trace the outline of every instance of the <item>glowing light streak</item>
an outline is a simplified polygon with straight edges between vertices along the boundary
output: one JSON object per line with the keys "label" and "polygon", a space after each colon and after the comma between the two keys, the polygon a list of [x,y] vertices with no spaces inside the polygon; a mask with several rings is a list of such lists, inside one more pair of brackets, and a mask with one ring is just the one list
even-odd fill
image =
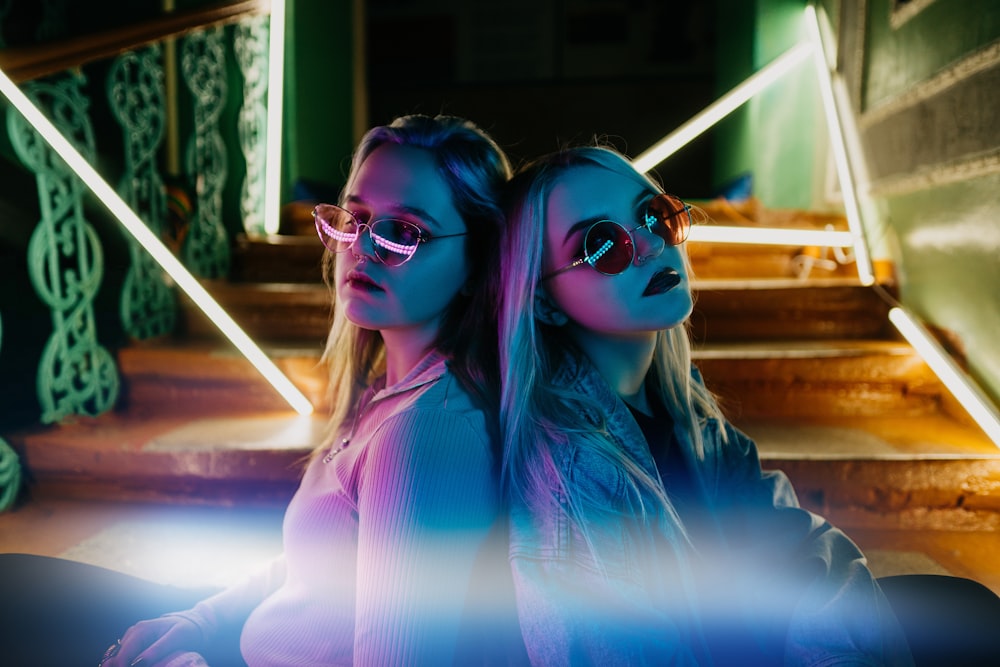
{"label": "glowing light streak", "polygon": [[812,43],[817,76],[830,142],[830,147],[840,183],[849,228],[855,236],[854,250],[859,279],[863,285],[872,285],[875,281],[873,266],[866,244],[857,194],[858,190],[851,167],[843,126],[845,122],[837,105],[834,88],[835,72],[829,65],[830,58],[827,53],[817,12],[813,5],[807,5],[805,11],[807,32]]}
{"label": "glowing light streak", "polygon": [[268,74],[268,98],[265,169],[264,227],[267,234],[278,234],[280,225],[281,169],[282,145],[284,52],[285,36],[285,0],[271,0],[269,37]]}
{"label": "glowing light streak", "polygon": [[723,243],[828,247],[845,248],[853,246],[855,238],[851,232],[845,231],[794,229],[713,225],[694,225],[690,231],[689,241]]}
{"label": "glowing light streak", "polygon": [[1000,416],[990,400],[954,361],[940,345],[907,311],[900,307],[893,307],[889,313],[889,319],[932,369],[972,418],[995,444],[1000,448]]}
{"label": "glowing light streak", "polygon": [[809,57],[814,47],[806,42],[793,47],[714,102],[692,118],[635,158],[632,163],[638,171],[645,173],[700,135],[754,96],[772,84]]}
{"label": "glowing light streak", "polygon": [[10,103],[26,119],[51,147],[84,182],[101,202],[148,252],[174,281],[280,394],[300,414],[308,416],[314,409],[308,400],[261,350],[156,236],[38,108],[28,98],[4,72],[0,69],[0,92]]}

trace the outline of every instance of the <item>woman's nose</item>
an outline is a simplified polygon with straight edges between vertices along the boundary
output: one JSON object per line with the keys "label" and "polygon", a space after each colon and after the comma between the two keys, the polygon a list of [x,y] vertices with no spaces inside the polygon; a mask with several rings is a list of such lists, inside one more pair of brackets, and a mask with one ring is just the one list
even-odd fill
{"label": "woman's nose", "polygon": [[635,260],[637,264],[641,264],[648,260],[659,256],[663,251],[666,244],[664,239],[659,235],[648,230],[644,227],[641,227],[633,233],[633,238],[636,250]]}
{"label": "woman's nose", "polygon": [[370,225],[362,223],[357,226],[358,231],[358,235],[351,247],[352,254],[357,258],[364,256],[373,260],[379,261],[375,248]]}

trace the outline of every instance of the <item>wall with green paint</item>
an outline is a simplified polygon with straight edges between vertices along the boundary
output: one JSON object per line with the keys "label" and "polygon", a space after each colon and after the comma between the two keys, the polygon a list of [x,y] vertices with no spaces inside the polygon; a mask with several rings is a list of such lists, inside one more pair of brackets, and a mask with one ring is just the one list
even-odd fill
{"label": "wall with green paint", "polygon": [[910,3],[918,9],[895,5],[894,0],[845,1],[845,28],[865,35],[864,62],[844,62],[862,73],[854,83],[862,141],[871,178],[871,193],[880,216],[878,233],[885,235],[897,269],[902,301],[926,322],[947,332],[965,357],[970,372],[993,399],[1000,404],[1000,359],[996,339],[1000,324],[1000,134],[1000,5],[993,0],[938,0],[928,3]]}
{"label": "wall with green paint", "polygon": [[[1000,356],[995,345],[1000,324],[1000,115],[1000,4],[993,0],[821,0],[817,4],[830,21],[838,47],[838,69],[852,104],[870,187],[865,219],[866,231],[875,256],[894,263],[902,302],[927,323],[944,332],[983,389],[1000,404]],[[754,194],[770,207],[825,209],[840,206],[831,173],[825,123],[812,70],[808,65],[746,104],[717,127],[715,178],[717,188],[745,172],[753,175]],[[804,36],[797,19],[807,2],[794,0],[720,0],[719,95],[731,88]]]}
{"label": "wall with green paint", "polygon": [[352,54],[357,37],[353,29],[355,12],[360,11],[363,3],[356,0],[287,0],[286,39],[283,180],[283,203],[295,197],[294,184],[304,181],[326,184],[338,189],[342,186],[354,144],[355,107],[354,92],[355,60]]}
{"label": "wall with green paint", "polygon": [[[825,190],[825,128],[814,71],[806,61],[762,93],[751,99],[712,130],[718,137],[715,146],[714,184],[718,190],[746,173],[752,175],[753,195],[770,208],[828,209]],[[721,96],[805,38],[804,11],[806,0],[720,0],[717,66],[719,86],[716,94]]]}

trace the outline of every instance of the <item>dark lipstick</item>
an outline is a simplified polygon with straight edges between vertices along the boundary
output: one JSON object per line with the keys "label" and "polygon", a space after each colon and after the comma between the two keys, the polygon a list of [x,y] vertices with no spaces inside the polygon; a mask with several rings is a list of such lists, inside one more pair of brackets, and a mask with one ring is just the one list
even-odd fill
{"label": "dark lipstick", "polygon": [[643,296],[650,296],[664,293],[674,288],[681,282],[681,278],[677,271],[668,268],[660,271],[653,275],[643,293]]}

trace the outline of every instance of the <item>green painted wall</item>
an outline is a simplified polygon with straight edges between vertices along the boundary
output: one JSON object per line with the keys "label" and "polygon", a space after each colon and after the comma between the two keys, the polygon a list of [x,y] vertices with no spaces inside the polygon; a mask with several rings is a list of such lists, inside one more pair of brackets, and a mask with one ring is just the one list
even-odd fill
{"label": "green painted wall", "polygon": [[[808,61],[739,108],[712,131],[717,133],[714,181],[717,189],[745,173],[752,174],[754,195],[771,208],[823,208],[823,162],[826,158],[824,123],[814,71]],[[720,34],[717,57],[719,81],[718,96],[724,94],[805,38],[803,16],[806,0],[720,0]]]}
{"label": "green painted wall", "polygon": [[[939,0],[906,8],[894,16],[895,0],[822,0],[818,3],[830,21],[840,49],[838,66],[854,108],[871,189],[865,224],[874,254],[895,263],[902,302],[934,327],[946,330],[964,352],[969,371],[1000,405],[1000,357],[995,340],[1000,324],[1000,116],[1000,3],[995,0]],[[824,117],[812,68],[807,65],[739,109],[717,127],[715,182],[717,187],[744,173],[753,174],[754,194],[770,207],[825,209],[839,207],[831,171]],[[799,18],[807,2],[795,0],[720,0],[720,37],[718,45],[719,95],[725,92],[804,36]]]}
{"label": "green painted wall", "polygon": [[874,198],[897,267],[902,301],[925,321],[948,332],[964,350],[970,372],[1000,405],[1000,353],[997,348],[1000,314],[1000,115],[1000,4],[992,0],[937,0],[904,22],[891,22],[891,0],[869,0],[867,12],[867,43],[861,88],[861,125]]}
{"label": "green painted wall", "polygon": [[997,346],[1000,329],[1000,208],[1000,172],[887,198],[890,226],[897,238],[898,255],[897,260],[903,302],[925,320],[956,335],[967,355],[971,372],[994,398],[1000,398],[1000,351]]}
{"label": "green painted wall", "polygon": [[304,180],[330,184],[338,188],[342,185],[354,143],[354,62],[352,51],[354,47],[353,22],[356,3],[352,0],[288,0],[286,43],[283,179],[285,185],[282,202],[289,201],[293,196],[292,189],[296,182]]}
{"label": "green painted wall", "polygon": [[996,41],[1000,35],[1000,4],[995,0],[936,0],[906,22],[894,28],[890,21],[892,0],[869,0],[868,21],[867,70],[864,106],[869,108],[904,93],[912,86],[928,79],[945,65],[956,61]]}

